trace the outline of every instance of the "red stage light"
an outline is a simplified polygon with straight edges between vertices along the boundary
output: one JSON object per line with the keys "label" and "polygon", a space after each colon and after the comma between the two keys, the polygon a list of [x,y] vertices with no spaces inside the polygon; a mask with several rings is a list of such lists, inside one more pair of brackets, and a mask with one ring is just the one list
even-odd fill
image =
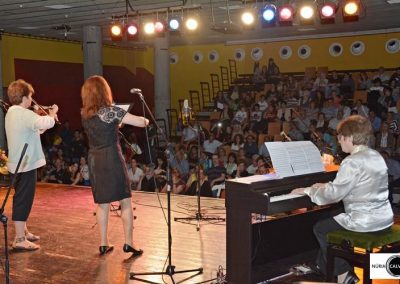
{"label": "red stage light", "polygon": [[127,36],[127,40],[131,41],[138,40],[139,35],[139,31],[138,27],[135,23],[131,23],[131,24],[127,26],[126,31]]}
{"label": "red stage light", "polygon": [[163,33],[165,28],[165,25],[160,21],[156,21],[154,25],[155,31],[157,33]]}
{"label": "red stage light", "polygon": [[322,5],[319,10],[321,24],[331,24],[335,22],[335,18],[337,9],[337,6],[333,3],[327,3],[323,5]]}
{"label": "red stage light", "polygon": [[293,21],[294,14],[294,10],[292,6],[290,5],[284,5],[278,8],[279,22],[280,25],[292,25]]}

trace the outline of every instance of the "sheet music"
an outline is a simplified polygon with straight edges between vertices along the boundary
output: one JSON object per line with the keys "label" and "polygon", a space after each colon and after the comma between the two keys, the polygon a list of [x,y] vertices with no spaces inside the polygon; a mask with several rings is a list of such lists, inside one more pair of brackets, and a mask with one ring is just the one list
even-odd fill
{"label": "sheet music", "polygon": [[265,144],[270,154],[274,169],[279,176],[280,177],[285,177],[319,172],[323,172],[324,168],[318,148],[310,141],[295,141],[293,142],[266,142]]}

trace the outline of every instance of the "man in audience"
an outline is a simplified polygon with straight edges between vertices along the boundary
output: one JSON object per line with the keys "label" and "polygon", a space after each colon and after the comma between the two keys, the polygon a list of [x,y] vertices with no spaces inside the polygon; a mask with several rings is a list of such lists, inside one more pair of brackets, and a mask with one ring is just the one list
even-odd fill
{"label": "man in audience", "polygon": [[204,151],[207,153],[212,154],[216,153],[217,148],[223,144],[219,141],[214,139],[216,138],[215,137],[213,133],[210,133],[209,137],[208,139],[204,141],[203,146]]}
{"label": "man in audience", "polygon": [[213,154],[212,157],[213,167],[212,167],[206,171],[207,177],[213,192],[213,196],[217,198],[217,190],[219,189],[213,188],[214,186],[223,184],[225,182],[226,174],[226,170],[224,166],[222,166],[218,156],[218,154]]}

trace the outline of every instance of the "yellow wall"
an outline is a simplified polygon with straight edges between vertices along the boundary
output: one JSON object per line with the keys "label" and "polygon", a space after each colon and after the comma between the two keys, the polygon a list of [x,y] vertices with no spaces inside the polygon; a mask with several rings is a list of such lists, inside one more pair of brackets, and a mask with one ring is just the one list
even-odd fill
{"label": "yellow wall", "polygon": [[[210,82],[210,73],[216,73],[220,74],[219,66],[224,66],[228,67],[228,59],[234,59],[234,53],[236,49],[241,48],[245,50],[245,58],[241,61],[237,61],[238,74],[247,73],[252,73],[254,62],[250,55],[251,51],[255,46],[263,49],[263,57],[260,62],[260,65],[265,65],[269,57],[272,57],[280,68],[281,72],[304,72],[306,67],[328,66],[330,70],[336,69],[341,70],[370,69],[375,69],[381,66],[388,68],[398,67],[400,64],[400,52],[393,54],[386,53],[385,46],[386,41],[392,38],[400,38],[400,33],[384,34],[320,39],[298,40],[279,42],[238,45],[233,45],[227,46],[222,44],[216,45],[180,46],[171,48],[171,52],[177,53],[179,60],[177,64],[171,65],[171,106],[177,108],[177,104],[178,98],[187,98],[189,90],[193,89],[201,91],[199,81],[206,81]],[[358,40],[363,41],[366,47],[365,52],[359,56],[353,56],[349,50],[351,43]],[[311,46],[311,56],[306,59],[302,59],[297,56],[297,49],[304,44]],[[342,44],[343,48],[343,53],[338,57],[334,57],[329,54],[329,46],[336,42]],[[292,56],[286,60],[280,58],[279,53],[280,48],[287,45],[291,47],[292,51]],[[208,59],[208,53],[212,50],[216,50],[219,54],[219,60],[215,63],[210,63]],[[204,56],[203,61],[198,64],[194,63],[192,54],[198,51],[202,52]]]}
{"label": "yellow wall", "polygon": [[[15,76],[14,59],[25,59],[62,62],[75,63],[83,64],[83,55],[81,43],[34,38],[4,34],[2,37],[1,44],[2,52],[3,86],[8,86],[10,82],[16,80]],[[139,50],[128,49],[105,46],[103,49],[103,65],[124,66],[135,74],[137,67],[143,67],[153,74],[153,49]]]}

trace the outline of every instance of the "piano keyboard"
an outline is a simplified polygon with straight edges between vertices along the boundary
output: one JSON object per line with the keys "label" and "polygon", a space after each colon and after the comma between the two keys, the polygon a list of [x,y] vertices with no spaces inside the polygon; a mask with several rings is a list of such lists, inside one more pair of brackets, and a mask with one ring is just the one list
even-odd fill
{"label": "piano keyboard", "polygon": [[303,197],[306,195],[304,194],[282,194],[284,195],[279,195],[270,197],[270,203],[281,201],[285,200],[298,198]]}

